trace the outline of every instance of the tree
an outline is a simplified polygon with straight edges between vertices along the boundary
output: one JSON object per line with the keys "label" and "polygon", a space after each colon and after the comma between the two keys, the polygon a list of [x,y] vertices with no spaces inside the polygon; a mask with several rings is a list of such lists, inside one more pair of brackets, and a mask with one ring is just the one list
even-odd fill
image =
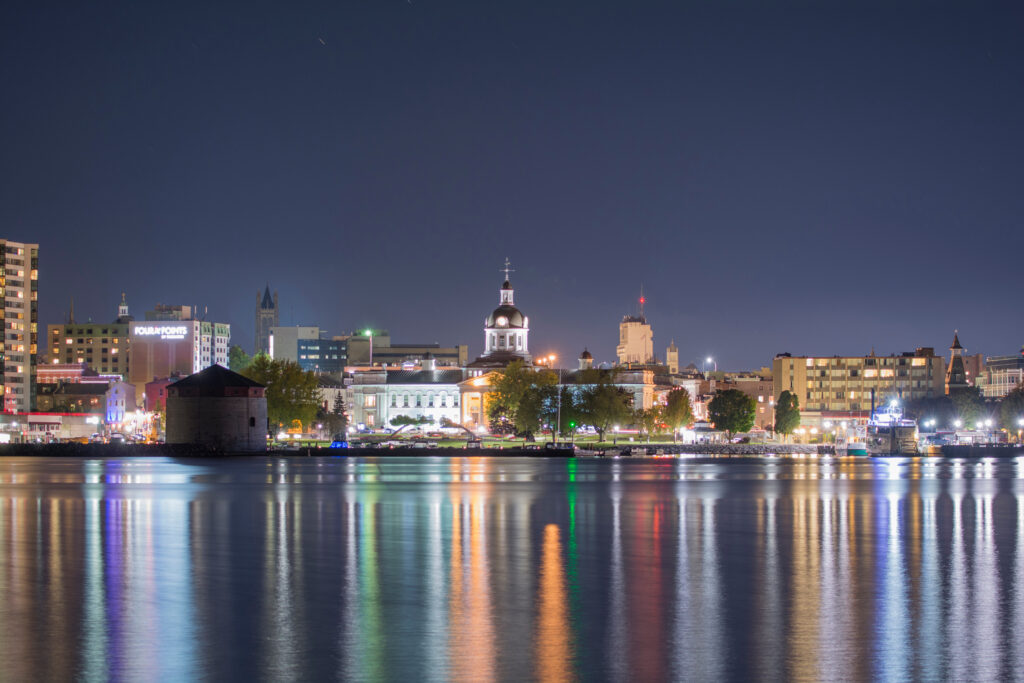
{"label": "tree", "polygon": [[691,423],[693,419],[693,414],[688,390],[682,387],[678,387],[669,392],[666,400],[666,404],[662,412],[662,419],[673,432]]}
{"label": "tree", "polygon": [[[517,426],[521,423],[528,426],[532,425],[532,416],[524,413],[524,420],[518,420],[518,413],[522,399],[532,387],[555,386],[559,380],[557,374],[551,371],[536,371],[525,366],[522,361],[512,361],[503,371],[497,373],[490,392],[486,393],[486,411],[492,433],[511,433],[518,431]],[[531,405],[527,407],[529,412],[535,408]]]}
{"label": "tree", "polygon": [[1006,395],[1000,402],[1000,413],[1001,423],[1004,428],[1012,432],[1021,429],[1021,425],[1020,420],[1024,419],[1024,382]]}
{"label": "tree", "polygon": [[520,399],[515,415],[514,423],[516,433],[524,437],[529,437],[540,431],[548,411],[548,406],[555,398],[555,387],[548,385],[533,385],[526,390]]}
{"label": "tree", "polygon": [[245,368],[249,366],[253,359],[238,345],[233,345],[229,348],[228,359],[228,367],[233,371],[241,373]]}
{"label": "tree", "polygon": [[241,374],[265,386],[266,391],[268,418],[271,425],[276,428],[297,420],[304,426],[311,425],[321,404],[317,379],[314,373],[304,371],[296,362],[285,360],[272,360],[265,354],[258,354]]}
{"label": "tree", "polygon": [[316,420],[323,424],[328,434],[330,434],[332,439],[344,440],[347,432],[348,419],[344,411],[344,401],[340,391],[335,396],[334,405],[332,409],[328,409],[326,402],[319,409],[316,416]]}
{"label": "tree", "polygon": [[775,407],[774,422],[774,428],[776,432],[787,436],[793,433],[800,424],[799,402],[798,397],[795,393],[785,390],[780,395]]}
{"label": "tree", "polygon": [[613,384],[614,377],[611,372],[600,370],[592,370],[581,373],[581,382],[588,385],[582,392],[580,398],[582,421],[594,427],[598,434],[599,440],[603,441],[606,431],[617,424],[624,424],[630,421],[632,414],[632,397],[626,390]]}
{"label": "tree", "polygon": [[646,437],[649,443],[651,436],[659,431],[663,421],[662,416],[662,410],[660,406],[652,406],[651,408],[643,409],[638,409],[635,414],[635,421],[641,431]]}
{"label": "tree", "polygon": [[756,401],[751,397],[736,388],[717,392],[708,405],[709,418],[716,428],[726,431],[730,441],[734,434],[749,431],[754,425],[756,414]]}
{"label": "tree", "polygon": [[985,403],[979,388],[975,387],[968,387],[950,391],[949,395],[956,417],[964,422],[965,425],[970,424],[975,424],[985,412]]}

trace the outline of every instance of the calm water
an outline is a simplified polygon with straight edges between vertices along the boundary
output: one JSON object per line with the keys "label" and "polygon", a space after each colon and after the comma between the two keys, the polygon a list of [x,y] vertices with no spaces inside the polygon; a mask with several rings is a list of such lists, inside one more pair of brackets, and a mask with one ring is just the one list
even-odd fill
{"label": "calm water", "polygon": [[264,459],[217,461],[30,459],[0,459],[0,679],[7,680],[239,680],[608,679],[613,680],[892,679],[1021,680],[1024,675],[1024,461],[717,460],[311,459]]}

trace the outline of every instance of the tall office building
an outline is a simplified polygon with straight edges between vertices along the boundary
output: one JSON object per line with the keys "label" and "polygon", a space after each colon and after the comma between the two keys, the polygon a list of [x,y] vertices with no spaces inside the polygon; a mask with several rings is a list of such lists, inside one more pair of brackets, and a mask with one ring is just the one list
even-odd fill
{"label": "tall office building", "polygon": [[231,325],[194,319],[190,306],[159,306],[153,311],[146,312],[146,321],[136,321],[129,323],[130,335],[131,359],[129,366],[129,381],[137,386],[177,374],[189,376],[215,364],[227,367]]}
{"label": "tall office building", "polygon": [[647,322],[644,312],[646,300],[641,289],[638,315],[634,316],[628,315],[624,316],[619,327],[619,343],[616,350],[619,365],[640,364],[654,363],[652,328]]}
{"label": "tall office building", "polygon": [[129,312],[125,294],[122,293],[116,320],[108,323],[76,323],[72,315],[66,324],[48,325],[49,362],[53,364],[86,364],[94,371],[104,374],[117,374],[124,378],[128,377],[130,352],[130,332],[129,325],[133,319]]}
{"label": "tall office building", "polygon": [[38,318],[38,244],[0,240],[4,255],[3,262],[0,266],[0,285],[3,289],[4,342],[0,360],[0,378],[4,402],[3,407],[4,412],[29,412],[35,408],[35,377],[37,350]]}
{"label": "tall office building", "polygon": [[255,316],[255,354],[261,353],[270,354],[270,339],[272,328],[279,326],[279,317],[278,296],[277,291],[271,296],[268,283],[262,297],[257,294],[257,306]]}

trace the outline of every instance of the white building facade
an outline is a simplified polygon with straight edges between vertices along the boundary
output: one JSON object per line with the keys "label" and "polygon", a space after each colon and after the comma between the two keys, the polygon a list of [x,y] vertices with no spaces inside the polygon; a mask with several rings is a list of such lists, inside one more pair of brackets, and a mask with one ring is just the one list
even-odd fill
{"label": "white building facade", "polygon": [[459,383],[467,376],[463,369],[435,369],[428,361],[421,369],[405,370],[375,369],[354,371],[347,389],[347,411],[350,416],[350,425],[372,429],[392,428],[391,420],[402,415],[415,419],[426,418],[433,427],[440,427],[443,420],[460,423],[460,396]]}

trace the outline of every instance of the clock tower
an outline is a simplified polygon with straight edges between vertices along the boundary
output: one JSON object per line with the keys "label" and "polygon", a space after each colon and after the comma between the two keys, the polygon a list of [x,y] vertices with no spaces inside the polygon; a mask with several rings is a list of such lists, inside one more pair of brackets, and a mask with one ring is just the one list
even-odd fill
{"label": "clock tower", "polygon": [[512,270],[507,258],[504,269],[505,279],[499,291],[499,305],[485,320],[485,331],[484,354],[470,365],[480,367],[488,366],[503,367],[514,360],[520,360],[529,365],[532,361],[528,348],[528,318],[515,306],[513,289],[508,275]]}

